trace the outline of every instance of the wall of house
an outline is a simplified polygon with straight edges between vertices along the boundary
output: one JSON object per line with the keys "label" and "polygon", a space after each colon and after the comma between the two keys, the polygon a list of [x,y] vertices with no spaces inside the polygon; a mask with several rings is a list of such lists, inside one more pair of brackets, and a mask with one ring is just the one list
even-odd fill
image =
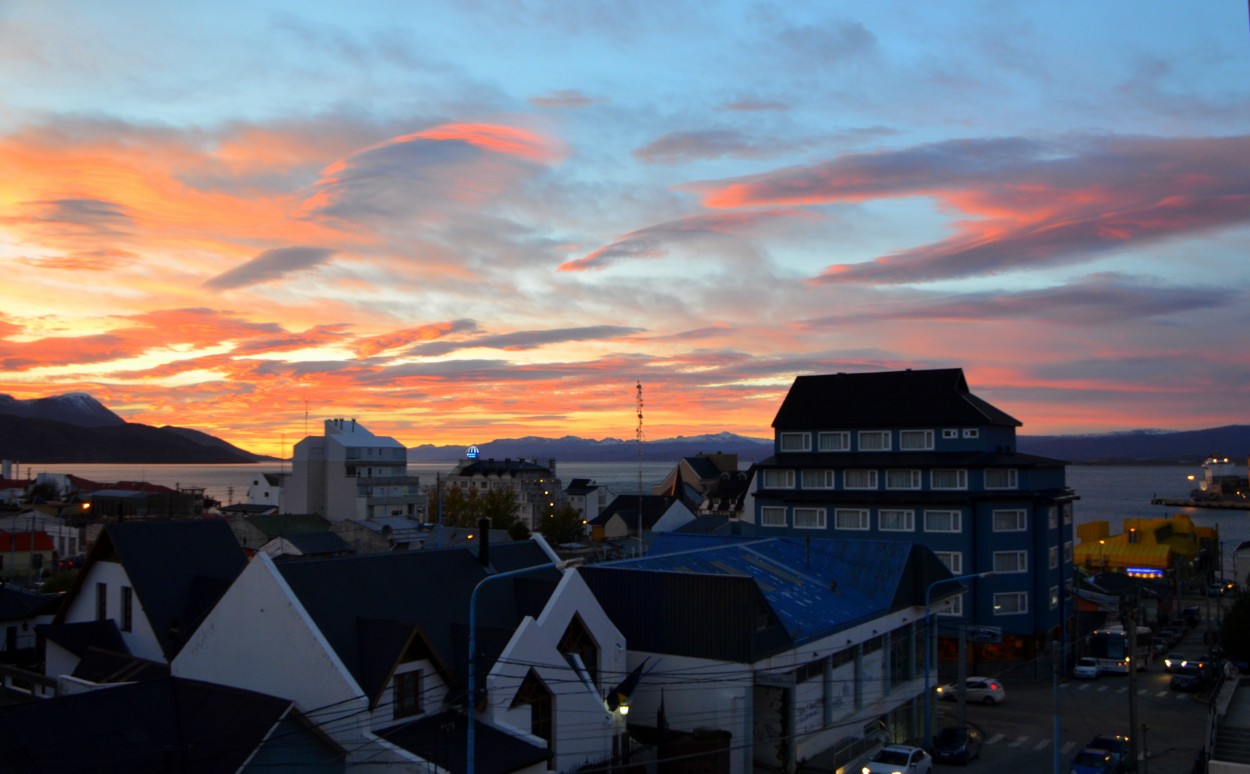
{"label": "wall of house", "polygon": [[116,623],[127,647],[134,656],[163,663],[165,659],[164,653],[143,609],[142,600],[136,592],[133,596],[131,631],[124,631],[122,619],[122,588],[133,586],[121,563],[100,561],[92,564],[78,594],[71,602],[64,619],[66,623],[72,623],[96,620],[97,584],[102,583],[106,586],[107,604],[106,617]]}
{"label": "wall of house", "polygon": [[686,506],[679,502],[674,502],[661,518],[651,527],[651,532],[670,532],[694,520],[694,516]]}
{"label": "wall of house", "polygon": [[426,715],[436,714],[444,710],[449,687],[430,660],[422,659],[415,662],[401,664],[395,671],[397,673],[416,671],[421,673],[420,682],[421,707],[419,712],[399,718],[395,718],[394,677],[384,690],[378,704],[370,713],[370,728],[377,731],[402,723],[410,722]]}

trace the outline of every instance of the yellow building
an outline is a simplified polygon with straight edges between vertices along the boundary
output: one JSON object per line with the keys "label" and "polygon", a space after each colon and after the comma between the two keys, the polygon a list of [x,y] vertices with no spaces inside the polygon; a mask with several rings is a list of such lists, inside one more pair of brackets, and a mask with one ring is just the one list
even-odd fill
{"label": "yellow building", "polygon": [[1218,535],[1216,528],[1196,526],[1187,514],[1176,514],[1170,517],[1124,519],[1121,534],[1110,534],[1110,524],[1106,520],[1076,525],[1076,534],[1080,543],[1074,547],[1074,563],[1091,571],[1123,571],[1131,567],[1166,570],[1190,567],[1206,541],[1217,541]]}

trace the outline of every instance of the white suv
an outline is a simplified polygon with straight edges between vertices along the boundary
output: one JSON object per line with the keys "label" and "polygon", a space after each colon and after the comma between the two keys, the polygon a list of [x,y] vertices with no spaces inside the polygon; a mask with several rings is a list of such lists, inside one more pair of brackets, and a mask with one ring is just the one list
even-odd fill
{"label": "white suv", "polygon": [[931,774],[933,765],[932,759],[924,749],[917,747],[898,745],[889,745],[877,752],[862,768],[862,774]]}

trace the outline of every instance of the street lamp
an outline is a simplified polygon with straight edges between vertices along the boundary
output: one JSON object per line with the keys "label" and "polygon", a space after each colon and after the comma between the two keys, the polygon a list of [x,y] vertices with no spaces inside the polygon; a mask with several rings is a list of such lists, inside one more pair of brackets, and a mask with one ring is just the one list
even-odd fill
{"label": "street lamp", "polygon": [[475,708],[476,702],[475,689],[476,605],[479,592],[483,586],[489,582],[547,569],[563,569],[570,564],[564,561],[556,561],[489,575],[476,584],[471,594],[469,605],[469,655],[467,679],[468,694],[466,774],[475,774]]}
{"label": "street lamp", "polygon": [[935,641],[932,635],[932,627],[930,605],[931,591],[938,585],[965,580],[988,577],[994,574],[992,570],[977,573],[955,576],[934,581],[927,586],[925,594],[925,613],[924,613],[926,641],[924,659],[924,696],[925,718],[925,749],[932,748],[931,719],[931,699],[929,688],[930,652]]}

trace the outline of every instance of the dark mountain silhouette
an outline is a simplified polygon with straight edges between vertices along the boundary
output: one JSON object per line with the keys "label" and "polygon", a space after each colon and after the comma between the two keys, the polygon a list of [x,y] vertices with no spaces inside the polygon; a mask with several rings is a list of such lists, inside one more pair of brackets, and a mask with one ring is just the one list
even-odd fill
{"label": "dark mountain silhouette", "polygon": [[1215,453],[1245,463],[1250,456],[1250,425],[1231,425],[1195,431],[1175,431],[1143,430],[1093,435],[1047,436],[1020,436],[1017,445],[1018,451],[1080,463],[1164,463],[1197,464]]}
{"label": "dark mountain silhouette", "polygon": [[61,395],[29,400],[18,400],[6,394],[0,394],[0,415],[5,415],[31,419],[51,420],[82,427],[114,427],[126,424],[125,420],[105,407],[89,394],[78,392],[72,392]]}

